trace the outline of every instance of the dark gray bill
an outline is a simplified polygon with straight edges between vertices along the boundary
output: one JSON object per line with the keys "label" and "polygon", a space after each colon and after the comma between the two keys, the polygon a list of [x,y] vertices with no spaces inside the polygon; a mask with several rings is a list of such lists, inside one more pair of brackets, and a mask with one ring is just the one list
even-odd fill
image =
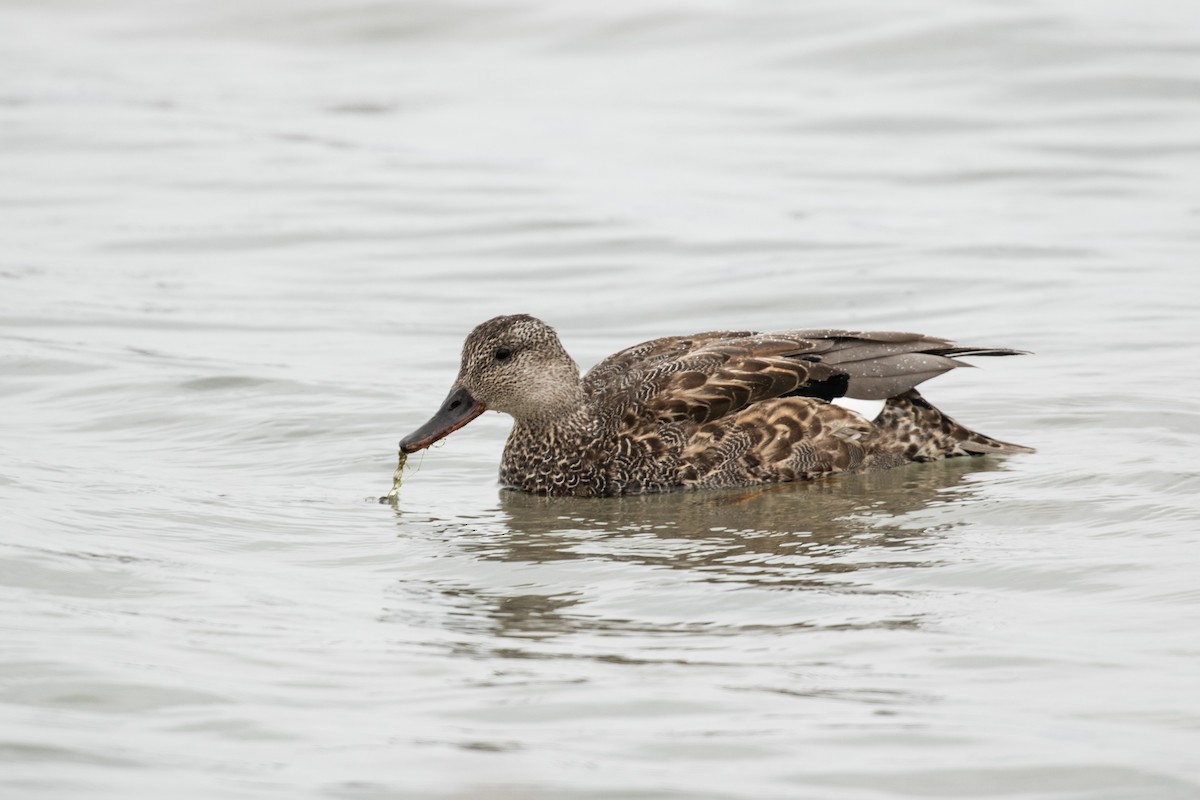
{"label": "dark gray bill", "polygon": [[457,388],[452,390],[434,416],[418,429],[402,439],[399,443],[400,452],[411,453],[428,447],[446,436],[462,427],[485,411],[486,407],[474,399],[465,389]]}

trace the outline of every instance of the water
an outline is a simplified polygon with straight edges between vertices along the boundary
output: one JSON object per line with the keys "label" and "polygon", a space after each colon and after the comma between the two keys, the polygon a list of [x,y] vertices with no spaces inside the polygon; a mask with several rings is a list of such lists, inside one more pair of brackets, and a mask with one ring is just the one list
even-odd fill
{"label": "water", "polygon": [[[1193,2],[851,3],[379,3],[9,2],[0,5],[0,488],[0,786],[5,797],[342,798],[1190,798],[1200,796],[1199,472],[1200,18]],[[1035,456],[929,465],[805,486],[576,503],[512,496],[494,485],[507,420],[490,414],[410,462],[396,511],[374,501],[389,488],[397,440],[427,418],[450,386],[462,338],[477,321],[518,311],[551,321],[583,366],[643,338],[722,327],[894,327],[1037,352],[940,378],[925,393],[950,414],[991,435],[1039,447]]]}

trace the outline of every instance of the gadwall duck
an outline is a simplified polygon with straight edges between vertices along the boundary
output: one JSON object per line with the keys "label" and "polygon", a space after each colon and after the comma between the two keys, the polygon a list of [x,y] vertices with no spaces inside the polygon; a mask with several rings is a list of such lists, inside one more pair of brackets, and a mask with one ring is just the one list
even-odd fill
{"label": "gadwall duck", "polygon": [[[591,497],[786,482],[958,456],[1033,452],[1030,448],[999,441],[967,429],[929,404],[913,387],[960,365],[956,357],[1017,355],[1017,350],[960,346],[946,340],[911,333],[802,330],[774,333],[718,331],[658,339],[630,347],[603,360],[582,377],[552,327],[529,315],[498,316],[476,327],[464,342],[458,378],[435,416],[399,443],[404,454],[425,449],[489,409],[510,414],[516,420],[502,456],[499,479],[507,487],[537,494]],[[831,402],[840,397],[887,401],[874,421]]]}

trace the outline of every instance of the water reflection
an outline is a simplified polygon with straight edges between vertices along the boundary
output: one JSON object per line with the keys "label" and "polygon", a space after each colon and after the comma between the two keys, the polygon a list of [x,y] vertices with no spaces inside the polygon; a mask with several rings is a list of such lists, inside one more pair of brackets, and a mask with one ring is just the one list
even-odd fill
{"label": "water reflection", "polygon": [[[502,490],[496,516],[484,522],[460,520],[438,530],[476,567],[491,563],[515,569],[521,580],[498,592],[493,572],[483,585],[463,584],[462,575],[417,589],[408,581],[397,591],[439,594],[450,615],[438,624],[484,640],[456,643],[461,652],[505,657],[641,659],[624,652],[557,652],[495,639],[545,641],[568,634],[725,636],[752,632],[814,631],[916,628],[920,621],[899,602],[904,593],[879,583],[878,570],[925,568],[937,562],[927,551],[961,524],[962,507],[979,496],[971,477],[1004,467],[995,459],[960,459],[808,484],[765,486],[750,489],[592,500],[538,497]],[[596,610],[609,606],[610,595],[644,597],[637,605],[655,608],[655,615],[627,618]],[[704,608],[717,591],[731,603],[754,605],[753,623],[742,614],[732,623]],[[802,600],[788,600],[780,610],[776,601],[746,592],[806,592]],[[862,596],[852,618],[836,596]],[[651,660],[672,660],[664,653],[655,653]],[[619,577],[607,566],[620,563]]]}
{"label": "water reflection", "polygon": [[709,571],[708,580],[748,580],[748,570],[758,570],[760,580],[779,573],[783,562],[803,556],[812,571],[838,572],[887,565],[888,558],[847,561],[840,557],[874,548],[916,552],[951,524],[912,519],[913,513],[971,502],[974,492],[968,476],[1002,468],[1003,462],[993,459],[958,459],[949,461],[801,484],[773,485],[736,490],[637,496],[603,500],[583,500],[539,497],[503,490],[500,495],[506,535],[463,543],[481,558],[528,562],[586,558],[632,562],[650,566]]}

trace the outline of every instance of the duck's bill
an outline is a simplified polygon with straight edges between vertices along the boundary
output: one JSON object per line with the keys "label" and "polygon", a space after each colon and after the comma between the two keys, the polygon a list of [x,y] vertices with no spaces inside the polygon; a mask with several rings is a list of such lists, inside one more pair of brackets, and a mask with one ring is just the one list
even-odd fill
{"label": "duck's bill", "polygon": [[455,388],[448,396],[434,416],[418,429],[402,439],[399,444],[400,452],[412,453],[426,448],[464,426],[485,411],[486,407],[474,399],[465,389]]}

